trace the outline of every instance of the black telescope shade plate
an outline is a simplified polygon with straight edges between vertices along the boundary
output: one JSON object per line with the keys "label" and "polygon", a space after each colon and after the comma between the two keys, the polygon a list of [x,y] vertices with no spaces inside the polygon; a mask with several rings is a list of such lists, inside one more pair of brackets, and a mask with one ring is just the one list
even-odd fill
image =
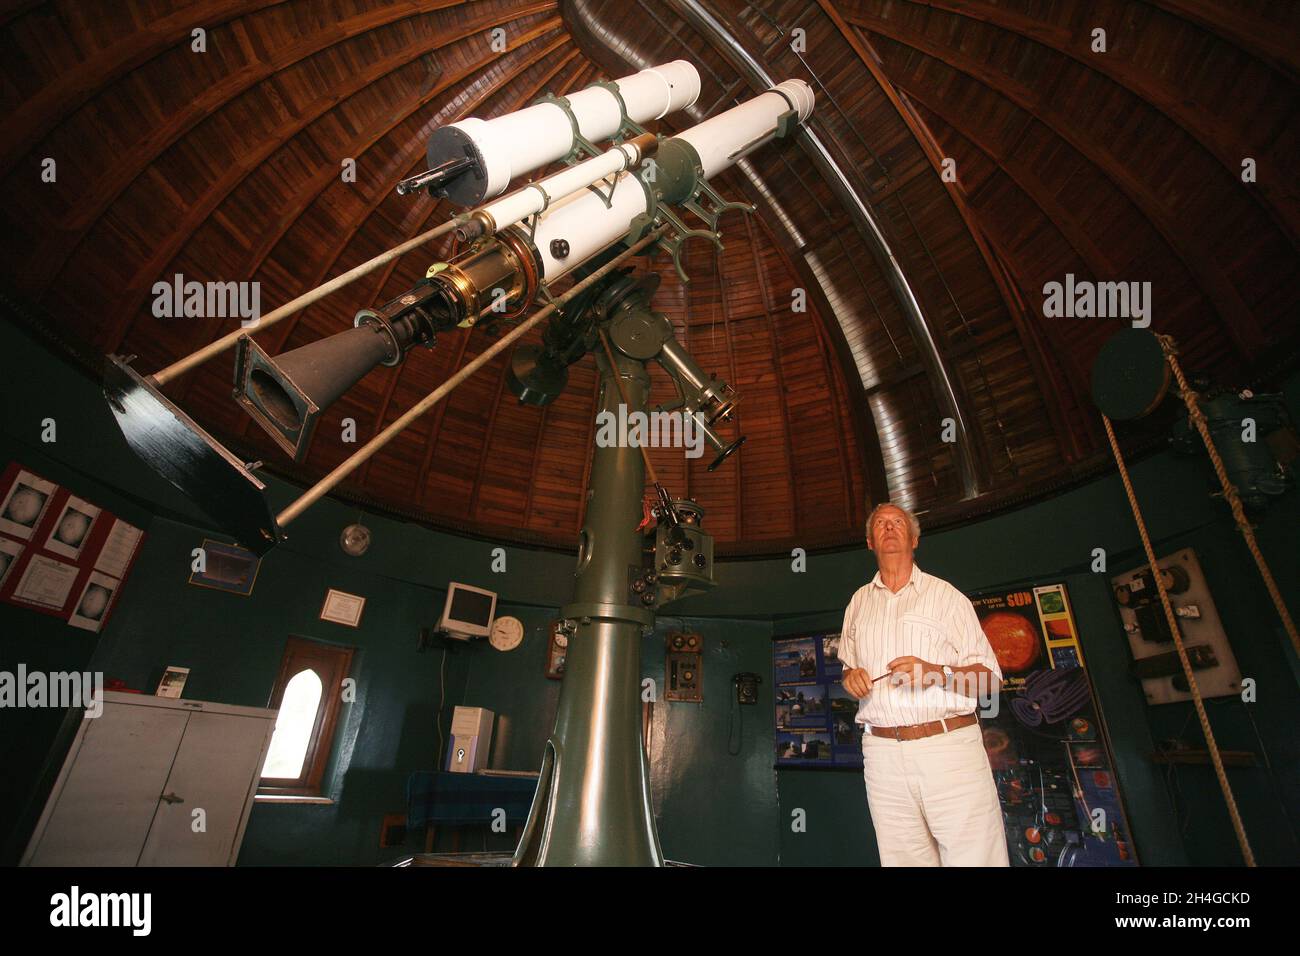
{"label": "black telescope shade plate", "polygon": [[1107,417],[1120,421],[1140,418],[1152,412],[1165,396],[1170,384],[1170,371],[1158,338],[1147,329],[1126,328],[1113,335],[1103,346],[1093,364],[1091,379],[1092,400]]}
{"label": "black telescope shade plate", "polygon": [[129,446],[146,465],[176,486],[241,545],[258,554],[265,554],[282,538],[265,493],[265,485],[245,467],[243,462],[209,435],[118,356],[109,356],[104,364],[104,395]]}
{"label": "black telescope shade plate", "polygon": [[454,161],[469,158],[474,162],[469,168],[430,187],[431,194],[444,196],[453,204],[465,208],[477,206],[485,200],[488,184],[485,173],[486,167],[479,152],[472,139],[460,129],[450,125],[438,128],[430,135],[426,152],[428,167],[432,169]]}
{"label": "black telescope shade plate", "polygon": [[732,455],[746,442],[747,436],[742,435],[734,442],[721,452],[707,468],[709,472],[714,471]]}

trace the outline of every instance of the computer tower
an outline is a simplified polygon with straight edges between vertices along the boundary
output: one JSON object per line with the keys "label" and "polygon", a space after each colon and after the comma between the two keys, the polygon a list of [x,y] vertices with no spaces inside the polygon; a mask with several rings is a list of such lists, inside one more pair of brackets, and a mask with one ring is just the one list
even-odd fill
{"label": "computer tower", "polygon": [[486,766],[490,750],[494,712],[483,708],[458,706],[454,710],[451,731],[451,739],[447,754],[445,769],[451,772],[476,773]]}

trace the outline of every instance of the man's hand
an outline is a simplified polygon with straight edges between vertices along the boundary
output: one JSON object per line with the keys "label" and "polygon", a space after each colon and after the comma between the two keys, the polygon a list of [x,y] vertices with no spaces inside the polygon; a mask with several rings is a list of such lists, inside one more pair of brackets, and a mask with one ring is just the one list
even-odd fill
{"label": "man's hand", "polygon": [[843,671],[842,678],[842,685],[854,698],[863,699],[871,693],[872,685],[868,672],[861,668],[848,668]]}
{"label": "man's hand", "polygon": [[892,687],[901,688],[912,686],[923,688],[942,685],[944,681],[942,667],[914,656],[905,656],[894,659],[886,666],[890,675],[889,682]]}

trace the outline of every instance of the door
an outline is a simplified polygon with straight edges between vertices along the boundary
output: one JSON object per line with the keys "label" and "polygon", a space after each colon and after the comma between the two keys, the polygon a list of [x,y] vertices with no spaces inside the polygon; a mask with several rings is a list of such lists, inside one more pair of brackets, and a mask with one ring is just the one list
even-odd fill
{"label": "door", "polygon": [[101,717],[90,719],[76,751],[67,758],[69,769],[60,789],[52,797],[54,805],[38,838],[29,864],[41,866],[135,866],[152,823],[157,805],[190,714],[172,709],[106,702]]}
{"label": "door", "polygon": [[170,774],[155,795],[157,812],[138,862],[142,866],[225,866],[232,863],[231,853],[242,832],[243,816],[260,775],[261,765],[274,723],[274,719],[208,712],[192,712]]}

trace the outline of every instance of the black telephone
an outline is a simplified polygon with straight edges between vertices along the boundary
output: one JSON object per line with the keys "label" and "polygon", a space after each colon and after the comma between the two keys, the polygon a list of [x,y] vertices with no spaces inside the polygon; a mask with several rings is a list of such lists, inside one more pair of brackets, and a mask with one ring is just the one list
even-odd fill
{"label": "black telephone", "polygon": [[737,703],[743,705],[757,705],[757,685],[762,682],[762,677],[758,673],[742,672],[733,675],[733,682],[736,687]]}

